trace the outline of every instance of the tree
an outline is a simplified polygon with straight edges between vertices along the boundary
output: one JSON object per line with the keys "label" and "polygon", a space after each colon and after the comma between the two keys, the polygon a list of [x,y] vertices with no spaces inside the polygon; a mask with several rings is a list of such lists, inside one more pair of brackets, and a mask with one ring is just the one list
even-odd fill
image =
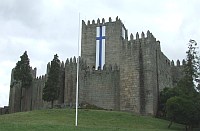
{"label": "tree", "polygon": [[200,98],[199,94],[197,90],[199,83],[199,57],[197,54],[198,52],[196,51],[197,47],[197,43],[193,40],[190,40],[189,42],[187,54],[185,66],[184,64],[184,75],[182,79],[178,82],[177,87],[174,88],[177,93],[177,95],[172,97],[171,98],[167,100],[166,107],[167,115],[171,122],[169,126],[170,127],[173,121],[176,122],[181,123],[186,125],[186,131],[188,128],[191,129],[200,121]]}
{"label": "tree", "polygon": [[30,87],[30,86],[32,82],[33,77],[32,77],[30,64],[28,63],[30,63],[29,60],[27,53],[27,52],[26,50],[22,56],[20,56],[21,60],[17,62],[15,67],[14,70],[14,79],[17,81],[21,81],[22,88],[26,88]]}
{"label": "tree", "polygon": [[178,96],[178,92],[177,92],[176,88],[171,88],[167,87],[163,89],[164,90],[160,92],[160,96],[158,108],[159,112],[158,117],[164,117],[165,119],[166,115],[166,103],[169,98],[176,96]]}
{"label": "tree", "polygon": [[194,125],[197,125],[199,120],[199,112],[197,106],[196,104],[195,106],[195,102],[188,97],[174,96],[176,97],[170,97],[172,98],[168,99],[166,105],[167,109],[167,115],[170,120],[170,123],[168,127],[169,129],[172,124],[172,122],[176,122],[182,124],[184,124],[186,126],[186,130],[188,129],[192,129]]}
{"label": "tree", "polygon": [[190,94],[194,95],[194,93],[197,94],[196,90],[194,89],[196,89],[199,82],[200,69],[199,68],[199,59],[198,52],[195,50],[198,49],[197,44],[195,40],[190,40],[188,46],[188,51],[186,53],[187,55],[186,60],[186,64],[184,66],[184,75],[183,79],[178,83],[182,85],[178,85],[183,88],[182,89],[183,93],[187,94],[186,95]]}
{"label": "tree", "polygon": [[22,97],[23,99],[22,93],[22,89],[24,88],[28,88],[30,87],[32,83],[33,77],[31,73],[30,61],[29,60],[27,53],[27,52],[26,50],[22,56],[20,56],[21,60],[17,62],[15,67],[14,70],[14,80],[18,82],[21,82],[20,101],[20,109],[22,112]]}
{"label": "tree", "polygon": [[58,54],[54,55],[54,59],[51,61],[51,65],[49,71],[48,78],[47,76],[47,81],[45,83],[45,87],[43,89],[43,100],[49,102],[51,102],[51,108],[53,108],[53,104],[54,100],[57,100],[59,96],[60,88],[60,73],[59,75],[60,71],[60,60],[58,59],[58,55],[56,55]]}

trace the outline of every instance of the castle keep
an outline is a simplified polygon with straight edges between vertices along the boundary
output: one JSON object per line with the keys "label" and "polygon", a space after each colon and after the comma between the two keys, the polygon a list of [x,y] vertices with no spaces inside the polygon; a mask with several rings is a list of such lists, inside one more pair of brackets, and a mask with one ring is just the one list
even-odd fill
{"label": "castle keep", "polygon": [[[181,66],[178,60],[176,65],[165,56],[161,50],[160,43],[149,30],[146,34],[142,32],[140,36],[137,32],[134,37],[132,33],[128,39],[128,31],[118,16],[114,22],[110,17],[107,23],[104,19],[85,23],[85,21],[82,21],[81,55],[79,58],[80,67],[79,72],[79,104],[82,105],[86,103],[106,109],[124,111],[132,111],[139,114],[148,115],[156,115],[159,96],[159,92],[166,87],[173,87],[181,77]],[[32,69],[32,73],[34,78],[32,86],[22,90],[22,97],[20,97],[21,89],[20,82],[16,82],[13,78],[13,72],[11,76],[11,83],[9,105],[11,113],[20,111],[24,111],[48,108],[50,104],[42,100],[42,92],[48,75],[48,71],[51,65],[47,63],[47,74],[36,78],[36,68]],[[60,64],[61,68],[60,76],[61,80],[60,87],[61,92],[59,98],[55,103],[55,105],[68,106],[74,106],[75,104],[76,81],[77,65],[77,58],[73,57]],[[21,108],[20,105],[20,100],[21,102]]]}

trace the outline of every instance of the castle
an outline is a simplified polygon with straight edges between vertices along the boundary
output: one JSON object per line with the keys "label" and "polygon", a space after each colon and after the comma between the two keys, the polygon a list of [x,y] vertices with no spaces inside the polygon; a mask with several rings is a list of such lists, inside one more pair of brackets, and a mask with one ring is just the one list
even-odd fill
{"label": "castle", "polygon": [[[173,87],[181,77],[181,67],[179,59],[176,65],[165,56],[161,50],[160,44],[149,30],[146,35],[142,32],[140,36],[136,33],[135,39],[131,33],[128,39],[128,32],[121,20],[117,17],[115,22],[110,17],[107,23],[104,19],[85,23],[85,21],[82,21],[81,53],[79,59],[80,66],[79,71],[79,104],[89,103],[89,104],[106,109],[124,111],[131,111],[139,114],[148,115],[156,115],[159,97],[159,92],[166,87]],[[11,82],[9,104],[9,108],[11,113],[15,112],[33,110],[48,108],[51,104],[42,100],[42,93],[48,74],[51,64],[47,64],[47,74],[36,78],[36,67],[32,71],[34,79],[31,87],[25,89],[21,89],[20,82],[16,82],[13,77],[13,70],[11,76]],[[61,68],[60,76],[61,80],[60,87],[61,91],[58,100],[56,100],[55,105],[70,106],[74,106],[75,102],[77,63],[77,58],[73,57],[60,64]]]}

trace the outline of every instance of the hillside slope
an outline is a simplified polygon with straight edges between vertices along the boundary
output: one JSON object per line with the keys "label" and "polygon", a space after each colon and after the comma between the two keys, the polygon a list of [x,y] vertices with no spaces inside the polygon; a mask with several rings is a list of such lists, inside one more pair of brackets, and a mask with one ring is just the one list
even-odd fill
{"label": "hillside slope", "polygon": [[129,131],[157,131],[184,130],[183,125],[173,124],[171,129],[167,129],[169,122],[164,120],[154,118],[145,116],[140,116],[125,112],[106,111],[100,110],[79,110],[78,128],[74,126],[75,120],[75,110],[71,109],[52,109],[50,110],[41,110],[26,112],[17,113],[5,115],[0,116],[0,131],[68,131],[72,130],[83,131],[103,131],[101,130],[109,131],[113,131],[117,130],[118,131],[122,130]]}

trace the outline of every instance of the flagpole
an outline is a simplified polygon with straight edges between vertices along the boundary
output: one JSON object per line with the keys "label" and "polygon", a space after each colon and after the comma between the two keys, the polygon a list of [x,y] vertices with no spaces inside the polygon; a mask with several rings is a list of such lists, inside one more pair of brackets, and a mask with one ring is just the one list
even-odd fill
{"label": "flagpole", "polygon": [[79,41],[80,37],[79,39],[80,35],[80,12],[79,15],[79,22],[78,35],[78,51],[77,64],[77,77],[76,90],[76,110],[75,123],[76,128],[78,125],[78,88],[79,74]]}

